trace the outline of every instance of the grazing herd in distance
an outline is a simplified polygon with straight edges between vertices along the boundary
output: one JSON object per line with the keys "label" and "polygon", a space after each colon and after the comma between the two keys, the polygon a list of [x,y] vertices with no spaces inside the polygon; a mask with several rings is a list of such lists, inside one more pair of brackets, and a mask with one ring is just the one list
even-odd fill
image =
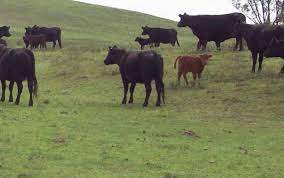
{"label": "grazing herd in distance", "polygon": [[[257,58],[259,63],[258,71],[261,71],[264,57],[282,57],[284,60],[284,25],[271,25],[267,24],[259,25],[246,24],[246,17],[241,13],[234,13],[219,15],[198,15],[192,16],[185,13],[179,15],[180,19],[176,27],[189,27],[193,33],[198,39],[196,46],[197,50],[205,50],[208,42],[215,42],[217,50],[221,50],[221,43],[228,39],[235,38],[236,42],[234,49],[243,50],[243,45],[242,38],[246,41],[248,48],[252,55],[252,72],[255,72]],[[161,43],[180,46],[178,39],[178,34],[175,29],[153,28],[154,27],[143,26],[141,36],[149,35],[149,38],[138,37],[134,40],[140,44],[141,51],[129,51],[114,46],[109,48],[107,56],[104,61],[105,65],[118,64],[124,89],[124,94],[122,104],[126,104],[128,91],[130,86],[130,98],[127,103],[133,103],[133,94],[137,83],[141,83],[145,85],[146,95],[143,107],[147,106],[152,89],[151,82],[155,81],[157,96],[156,106],[160,106],[162,100],[165,104],[165,88],[163,80],[164,70],[164,66],[163,57],[155,51],[142,51],[146,45],[159,47]],[[28,80],[28,87],[30,95],[29,106],[33,106],[33,97],[37,95],[38,84],[35,72],[35,59],[32,51],[27,49],[46,48],[46,42],[52,42],[55,49],[56,41],[61,49],[62,48],[61,31],[60,27],[40,27],[35,25],[32,27],[27,27],[23,39],[26,48],[19,48],[17,49],[7,48],[7,42],[1,38],[11,36],[9,31],[10,27],[6,26],[0,27],[0,78],[2,86],[2,94],[1,101],[5,100],[6,81],[10,81],[9,87],[10,93],[9,101],[13,103],[13,97],[12,93],[15,82],[18,88],[18,93],[15,104],[19,104],[23,87],[22,82]],[[197,78],[200,79],[204,69],[212,55],[208,54],[204,54],[197,56],[181,56],[177,57],[174,64],[174,68],[178,65],[178,83],[182,75],[187,85],[189,84],[186,74],[191,71],[193,75],[193,86]],[[280,72],[284,74],[284,64]]]}

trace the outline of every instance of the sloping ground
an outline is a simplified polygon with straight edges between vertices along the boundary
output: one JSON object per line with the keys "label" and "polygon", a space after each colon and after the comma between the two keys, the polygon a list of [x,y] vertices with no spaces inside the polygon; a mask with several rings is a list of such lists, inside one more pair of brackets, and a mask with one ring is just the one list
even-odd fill
{"label": "sloping ground", "polygon": [[115,44],[126,48],[139,49],[132,39],[141,34],[140,25],[149,25],[175,28],[177,23],[143,14],[63,0],[38,1],[34,0],[2,0],[0,8],[0,25],[11,25],[13,36],[6,41],[13,47],[23,46],[21,39],[25,26],[33,24],[62,27],[64,49],[60,50],[35,51],[37,62],[37,74],[40,86],[40,95],[33,108],[27,108],[28,97],[27,90],[24,91],[20,107],[6,102],[0,105],[0,177],[153,177],[175,176],[180,177],[283,177],[284,151],[284,93],[283,77],[277,75],[284,62],[280,59],[265,59],[262,73],[250,74],[250,54],[246,52],[231,52],[232,41],[225,43],[221,52],[215,51],[215,47],[210,46],[209,50],[214,56],[205,70],[200,87],[194,88],[184,86],[176,87],[176,72],[173,68],[173,61],[177,55],[197,53],[194,46],[196,41],[188,29],[178,29],[181,48],[164,45],[157,50],[165,59],[166,105],[160,108],[154,108],[156,95],[153,91],[149,108],[141,108],[144,97],[144,87],[139,85],[135,93],[135,104],[124,106],[119,105],[122,98],[122,87],[117,67],[105,67],[102,62],[107,52],[107,46]]}

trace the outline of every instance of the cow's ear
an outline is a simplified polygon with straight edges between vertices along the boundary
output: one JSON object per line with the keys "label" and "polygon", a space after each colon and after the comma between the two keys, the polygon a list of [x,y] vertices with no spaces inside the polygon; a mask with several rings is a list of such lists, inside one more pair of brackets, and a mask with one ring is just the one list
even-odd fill
{"label": "cow's ear", "polygon": [[25,31],[26,30],[29,28],[25,27]]}
{"label": "cow's ear", "polygon": [[180,13],[179,15],[180,19],[182,16]]}
{"label": "cow's ear", "polygon": [[113,49],[118,47],[115,45],[114,44]]}
{"label": "cow's ear", "polygon": [[10,27],[10,26],[7,27],[9,31]]}
{"label": "cow's ear", "polygon": [[187,15],[186,12],[182,15]]}

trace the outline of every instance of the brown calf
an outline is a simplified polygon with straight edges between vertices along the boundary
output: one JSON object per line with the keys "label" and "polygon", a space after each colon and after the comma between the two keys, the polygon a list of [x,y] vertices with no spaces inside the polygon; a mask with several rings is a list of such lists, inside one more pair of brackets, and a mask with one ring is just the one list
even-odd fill
{"label": "brown calf", "polygon": [[198,74],[198,78],[201,79],[201,75],[204,69],[205,65],[207,65],[209,58],[213,57],[211,56],[213,55],[202,55],[198,56],[181,56],[177,57],[175,61],[174,68],[176,68],[176,65],[179,60],[178,69],[178,82],[180,85],[180,79],[182,74],[187,85],[189,84],[186,74],[189,72],[192,72],[194,81],[193,81],[192,85],[195,86],[195,82]]}

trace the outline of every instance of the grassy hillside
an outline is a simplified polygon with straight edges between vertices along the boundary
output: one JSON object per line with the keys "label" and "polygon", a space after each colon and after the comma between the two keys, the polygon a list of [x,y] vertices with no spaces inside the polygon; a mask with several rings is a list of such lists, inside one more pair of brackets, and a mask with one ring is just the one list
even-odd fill
{"label": "grassy hillside", "polygon": [[[173,60],[180,54],[197,54],[195,47],[196,39],[187,28],[178,29],[181,48],[164,45],[157,50],[165,59],[166,105],[160,108],[154,107],[156,94],[153,89],[149,108],[142,108],[145,93],[142,84],[136,88],[134,105],[121,106],[122,88],[117,66],[105,67],[103,61],[107,52],[107,46],[115,44],[128,49],[140,49],[133,39],[140,34],[142,25],[176,28],[176,22],[166,20],[143,14],[64,0],[0,0],[0,25],[11,25],[12,37],[6,39],[11,47],[23,47],[22,38],[25,26],[32,25],[60,26],[63,31],[63,50],[50,48],[46,51],[35,51],[37,62],[37,74],[40,86],[40,95],[33,108],[28,108],[28,94],[26,89],[23,93],[20,106],[7,103],[0,103],[0,177],[30,177],[34,178],[43,177],[83,177],[175,177],[283,177],[284,151],[284,92],[283,76],[277,75],[284,62],[280,59],[265,59],[262,73],[250,74],[251,61],[249,52],[231,52],[233,40],[223,44],[223,51],[219,52],[210,43],[208,53],[215,55],[205,70],[200,87],[193,88],[184,86],[176,87],[176,72],[173,68]],[[184,131],[194,131],[197,136],[183,135]]]}

